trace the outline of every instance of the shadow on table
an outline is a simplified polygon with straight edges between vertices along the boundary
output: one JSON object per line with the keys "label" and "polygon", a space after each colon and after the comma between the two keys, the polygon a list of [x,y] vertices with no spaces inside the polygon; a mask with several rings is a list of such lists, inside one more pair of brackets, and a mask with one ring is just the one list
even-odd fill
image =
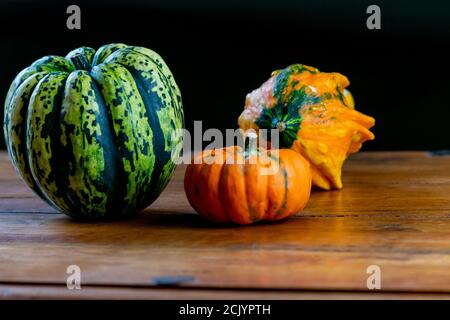
{"label": "shadow on table", "polygon": [[183,247],[196,248],[208,248],[213,244],[221,244],[232,250],[254,249],[257,244],[272,244],[274,237],[282,241],[292,242],[296,237],[297,232],[286,232],[287,229],[295,231],[298,226],[300,218],[296,217],[278,222],[266,223],[259,223],[251,226],[221,225],[211,223],[192,213],[174,213],[148,209],[126,219],[105,221],[78,221],[65,217],[57,218],[57,227],[52,223],[52,230],[57,230],[59,241],[74,243],[83,243],[113,245],[118,245],[122,248],[133,246],[149,248]]}
{"label": "shadow on table", "polygon": [[[67,218],[68,222],[76,224],[89,225],[97,225],[112,224],[134,226],[140,226],[172,228],[187,228],[189,229],[196,228],[219,229],[240,228],[251,227],[249,226],[242,226],[234,224],[219,224],[208,221],[196,214],[192,213],[173,213],[172,211],[154,210],[149,208],[130,216],[119,218],[113,218],[105,220],[84,220]],[[269,222],[260,222],[250,226],[258,226],[283,224],[286,221],[291,219],[285,219],[285,220]]]}

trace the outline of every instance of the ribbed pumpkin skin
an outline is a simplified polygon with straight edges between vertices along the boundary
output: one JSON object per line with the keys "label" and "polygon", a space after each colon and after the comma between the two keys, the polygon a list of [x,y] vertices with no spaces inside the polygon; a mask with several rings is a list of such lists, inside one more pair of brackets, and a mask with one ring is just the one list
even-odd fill
{"label": "ribbed pumpkin skin", "polygon": [[[48,56],[40,59],[18,74],[9,89],[5,103],[4,129],[8,151],[14,166],[30,188],[51,205],[72,217],[96,218],[126,215],[143,209],[156,199],[168,182],[175,167],[172,156],[177,156],[181,147],[182,135],[180,131],[184,124],[181,96],[170,70],[160,56],[149,49],[118,44],[110,44],[102,47],[96,52],[93,48],[82,47],[72,51],[66,57]],[[73,58],[82,54],[89,63],[87,70],[78,70]]]}
{"label": "ribbed pumpkin skin", "polygon": [[[190,204],[202,217],[217,223],[231,223],[245,225],[263,221],[273,221],[283,219],[295,214],[304,208],[310,197],[312,178],[309,164],[300,154],[288,149],[280,149],[278,153],[270,153],[270,164],[257,154],[246,157],[241,147],[228,147],[223,149],[207,150],[198,155],[196,160],[186,168],[184,183],[185,191]],[[235,163],[227,163],[227,161],[217,162],[210,160],[219,156],[223,159],[233,158]],[[270,174],[262,174],[262,169],[273,168],[279,168]]]}

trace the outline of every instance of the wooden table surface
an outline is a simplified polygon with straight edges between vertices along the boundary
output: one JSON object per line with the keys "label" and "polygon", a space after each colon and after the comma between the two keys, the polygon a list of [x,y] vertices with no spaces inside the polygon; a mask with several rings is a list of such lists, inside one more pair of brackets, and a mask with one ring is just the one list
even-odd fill
{"label": "wooden table surface", "polygon": [[[309,203],[302,213],[283,222],[242,227],[222,227],[209,224],[200,219],[189,205],[183,190],[184,166],[179,167],[166,190],[154,204],[143,212],[127,220],[107,222],[76,222],[55,211],[35,196],[16,175],[5,153],[0,152],[0,298],[118,298],[131,299],[160,298],[164,299],[269,298],[450,298],[450,156],[433,156],[425,152],[365,152],[350,157],[344,168],[344,190],[328,192],[313,192]],[[78,265],[81,269],[81,290],[68,290],[66,286],[68,265]],[[366,284],[368,275],[366,271],[369,265],[378,265],[381,270],[381,290],[368,290]]]}

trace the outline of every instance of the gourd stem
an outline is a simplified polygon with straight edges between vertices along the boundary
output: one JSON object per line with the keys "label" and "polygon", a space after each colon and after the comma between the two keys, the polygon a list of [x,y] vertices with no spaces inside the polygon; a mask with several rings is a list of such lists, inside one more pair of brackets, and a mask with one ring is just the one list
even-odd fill
{"label": "gourd stem", "polygon": [[89,72],[91,70],[91,66],[87,58],[84,54],[77,54],[73,56],[70,59],[74,65],[77,70],[85,70]]}
{"label": "gourd stem", "polygon": [[279,122],[277,122],[276,127],[280,132],[284,132],[286,130],[286,126],[285,122],[281,121]]}
{"label": "gourd stem", "polygon": [[255,132],[251,132],[246,135],[245,147],[244,152],[246,156],[257,153],[257,135]]}

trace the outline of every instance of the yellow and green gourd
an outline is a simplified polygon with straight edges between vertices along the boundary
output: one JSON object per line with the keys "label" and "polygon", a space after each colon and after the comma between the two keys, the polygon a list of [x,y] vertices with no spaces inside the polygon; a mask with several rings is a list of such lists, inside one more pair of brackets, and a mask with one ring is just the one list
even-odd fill
{"label": "yellow and green gourd", "polygon": [[173,160],[178,154],[181,147],[184,119],[180,92],[171,72],[161,57],[150,49],[120,44],[108,44],[97,50],[87,47],[76,48],[66,56],[46,56],[36,61],[17,75],[8,92],[5,103],[4,130],[8,152],[16,169],[31,189],[49,204],[72,217],[87,218],[97,218],[127,215],[145,208],[156,199],[168,182],[175,167]]}
{"label": "yellow and green gourd", "polygon": [[375,125],[375,119],[355,110],[354,100],[350,92],[346,89],[350,82],[344,75],[334,72],[321,72],[316,68],[300,64],[294,64],[283,69],[274,71],[269,79],[258,88],[247,95],[244,110],[237,121],[241,129],[268,130],[278,129],[280,136],[280,147],[289,148],[299,153],[310,162],[313,186],[324,190],[339,189],[343,188],[342,177],[342,167],[347,157],[351,154],[359,151],[362,145],[366,141],[374,139],[374,135],[369,129]]}

